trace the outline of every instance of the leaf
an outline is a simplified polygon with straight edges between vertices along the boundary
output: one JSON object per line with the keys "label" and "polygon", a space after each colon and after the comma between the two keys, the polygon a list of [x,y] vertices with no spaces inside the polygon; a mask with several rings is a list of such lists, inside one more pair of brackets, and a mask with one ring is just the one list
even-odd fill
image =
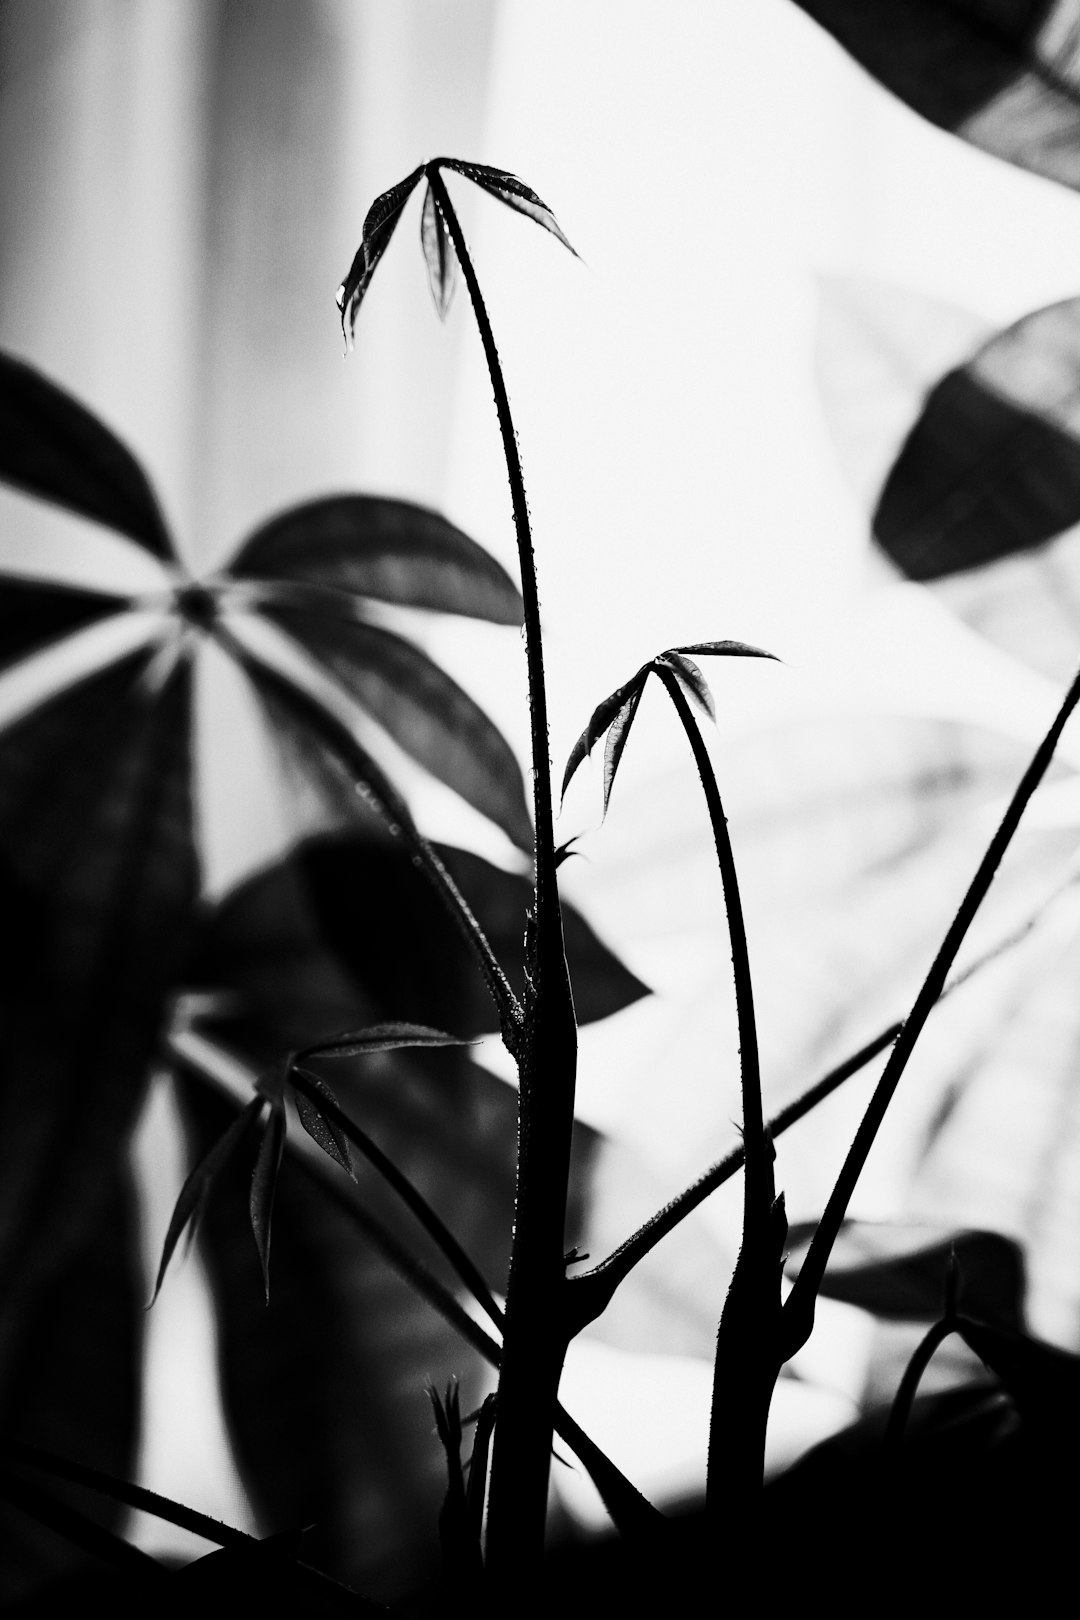
{"label": "leaf", "polygon": [[63,584],[8,576],[0,582],[0,672],[63,637],[81,629],[127,606],[122,598],[69,588]]}
{"label": "leaf", "polygon": [[952,304],[912,290],[863,276],[820,276],[815,369],[822,406],[841,469],[868,513],[873,511],[899,446],[920,414],[927,395],[946,372],[967,363],[993,330],[984,319]]}
{"label": "leaf", "polygon": [[672,670],[686,694],[710,719],[715,719],[715,708],[708,684],[699,666],[682,651],[673,650],[661,656],[660,661]]}
{"label": "leaf", "polygon": [[[5,1314],[5,1376],[0,1402],[0,1424],[12,1462],[22,1441],[44,1445],[68,1457],[80,1457],[127,1478],[134,1474],[137,1460],[144,1295],[135,1190],[125,1157],[111,1167],[110,1184],[95,1213],[50,1284],[26,1311]],[[30,1592],[86,1566],[80,1554],[24,1514],[0,1508],[0,1601],[6,1610],[29,1601]],[[61,1481],[50,1481],[50,1494],[83,1507],[102,1526],[121,1533],[127,1516],[123,1507],[99,1496],[88,1501]]]}
{"label": "leaf", "polygon": [[645,686],[643,681],[633,692],[614,716],[608,729],[605,747],[603,791],[603,810],[606,815],[615,778]]}
{"label": "leaf", "polygon": [[[352,1164],[348,1137],[333,1121],[326,1117],[311,1098],[304,1092],[297,1089],[293,1095],[298,1117],[302,1126],[319,1147],[355,1181],[356,1177]],[[334,1093],[322,1078],[312,1071],[305,1071],[306,1076],[312,1085],[335,1106],[340,1106]]]}
{"label": "leaf", "polygon": [[735,640],[717,640],[684,645],[671,649],[661,657],[669,658],[673,655],[715,656],[740,656],[762,658],[777,661],[776,656],[756,646]]}
{"label": "leaf", "polygon": [[252,1176],[249,1199],[250,1222],[261,1266],[266,1303],[270,1298],[269,1261],[272,1214],[279,1172],[286,1139],[286,1117],[282,1102],[278,1099],[270,1106],[261,1134]]}
{"label": "leaf", "polygon": [[551,211],[536,194],[513,174],[488,166],[441,157],[437,162],[438,168],[449,168],[461,174],[511,208],[534,220],[552,234],[577,257],[576,251],[563,233]]}
{"label": "leaf", "polygon": [[[495,1011],[463,938],[425,877],[413,865],[408,853],[377,834],[352,834],[309,840],[289,861],[254,877],[226,897],[208,923],[188,968],[187,983],[233,992],[245,1010],[240,1018],[221,1025],[243,1040],[255,1068],[272,1061],[285,1049],[301,1050],[321,1041],[328,1031],[395,1022],[436,1030],[451,1025],[467,1037],[494,1029]],[[472,853],[437,844],[436,851],[472,908],[516,990],[524,988],[524,931],[532,884],[525,875],[508,873]],[[579,1018],[584,1025],[618,1011],[648,992],[599,939],[573,906],[563,905],[566,946]]]}
{"label": "leaf", "polygon": [[[825,1296],[858,1306],[890,1321],[934,1321],[944,1313],[949,1266],[954,1255],[959,1277],[958,1307],[963,1312],[1004,1327],[1018,1328],[1023,1320],[1026,1282],[1023,1251],[1014,1240],[992,1230],[950,1230],[932,1226],[846,1220],[840,1230],[821,1289]],[[785,1271],[795,1277],[817,1223],[794,1224],[789,1231],[789,1250]]]}
{"label": "leaf", "polygon": [[190,689],[184,668],[156,692],[145,685],[146,655],[135,655],[58,694],[0,735],[0,885],[7,924],[0,973],[0,1033],[6,1073],[0,1092],[0,1277],[11,1324],[32,1304],[92,1225],[126,1147],[163,1031],[169,997],[190,942],[197,877],[190,804]]}
{"label": "leaf", "polygon": [[1076,11],[1072,0],[1033,4],[1031,0],[887,0],[869,8],[854,0],[797,0],[799,6],[830,33],[868,72],[928,121],[1003,159],[1071,187],[1080,187],[1080,62],[1075,45]]}
{"label": "leaf", "polygon": [[562,794],[564,798],[570,782],[580,765],[591,752],[593,747],[609,728],[618,714],[631,700],[636,690],[640,690],[648,671],[648,666],[642,666],[635,676],[614,691],[595,708],[587,726],[572,750],[565,767],[562,785]]}
{"label": "leaf", "polygon": [[244,1108],[189,1173],[177,1198],[164,1241],[153,1293],[150,1303],[154,1303],[160,1291],[168,1266],[180,1237],[189,1225],[196,1230],[208,1199],[223,1173],[261,1116],[266,1104],[262,1096],[255,1096]]}
{"label": "leaf", "polygon": [[909,577],[930,581],[1037,547],[1080,520],[1080,298],[1041,309],[991,338],[967,365],[950,372],[932,392],[886,480],[874,518],[874,533],[881,547]]}
{"label": "leaf", "polygon": [[1019,1331],[1010,1324],[974,1321],[964,1315],[957,1328],[967,1344],[1000,1379],[1027,1420],[1044,1428],[1056,1446],[1075,1439],[1080,1426],[1080,1357],[1061,1348]]}
{"label": "leaf", "polygon": [[457,259],[442,215],[430,186],[426,189],[421,222],[421,242],[428,269],[429,279],[437,313],[443,321],[447,316],[455,289],[457,269]]}
{"label": "leaf", "polygon": [[431,1048],[464,1045],[468,1043],[457,1037],[419,1025],[400,1022],[393,1022],[341,1034],[331,1039],[306,1048],[296,1055],[296,1059],[355,1057],[408,1048]]}
{"label": "leaf", "polygon": [[[494,623],[518,626],[522,621],[521,597],[509,576],[484,549],[434,511],[403,500],[361,495],[345,495],[310,501],[274,516],[248,536],[232,563],[231,574],[236,579],[282,580],[328,587],[397,604],[484,619]],[[321,598],[334,615],[340,615],[341,606]],[[301,605],[286,592],[283,601]]]}
{"label": "leaf", "polygon": [[0,353],[0,479],[27,493],[41,497],[128,536],[160,558],[172,560],[175,554],[149,481],[133,455],[95,415],[35,369],[7,354]]}
{"label": "leaf", "polygon": [[504,831],[521,850],[532,850],[533,833],[520,766],[509,744],[478,704],[446,673],[413,644],[387,629],[355,620],[278,608],[266,611],[345,687],[353,699],[388,731],[395,741],[427,770]]}
{"label": "leaf", "polygon": [[409,197],[424,174],[422,164],[403,180],[376,198],[365,217],[361,243],[346,277],[337,292],[336,301],[341,314],[343,333],[350,334],[354,331],[358,310],[376,268],[387,247]]}
{"label": "leaf", "polygon": [[[224,1403],[238,1465],[256,1508],[272,1523],[315,1525],[306,1542],[308,1558],[382,1602],[401,1601],[439,1571],[437,1514],[445,1489],[445,1465],[433,1436],[425,1386],[457,1375],[468,1410],[490,1389],[489,1373],[473,1351],[366,1245],[341,1202],[289,1155],[279,1177],[274,1216],[274,1289],[267,1307],[252,1284],[255,1268],[242,1187],[231,1177],[206,1211],[200,1237],[215,1304]],[[471,1080],[437,1089],[402,1071],[365,1085],[358,1069],[358,1111],[389,1154],[416,1179],[470,1249],[491,1260],[491,1238],[476,1246],[475,1234],[498,1218],[503,1265],[512,1214],[513,1092],[503,1085],[495,1135]],[[183,1087],[185,1117],[196,1156],[221,1130],[224,1107],[203,1088]],[[375,1183],[364,1190],[364,1200],[392,1224],[401,1225],[392,1196]],[[335,1176],[342,1200],[356,1197],[351,1181]],[[495,1205],[491,1173],[480,1174],[488,1158],[500,1174]]]}

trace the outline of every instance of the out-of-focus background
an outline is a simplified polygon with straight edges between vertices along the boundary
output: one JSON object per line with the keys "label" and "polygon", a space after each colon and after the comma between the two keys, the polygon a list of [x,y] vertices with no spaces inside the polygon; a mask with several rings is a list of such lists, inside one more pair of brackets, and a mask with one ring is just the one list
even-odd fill
{"label": "out-of-focus background", "polygon": [[[463,293],[442,329],[433,314],[411,209],[379,270],[347,358],[333,300],[373,198],[428,156],[443,152],[514,171],[551,205],[581,260],[465,183],[452,181],[504,358],[534,516],[551,690],[551,746],[557,774],[594,704],[657,650],[727,636],[768,647],[784,666],[713,667],[722,784],[725,749],[786,723],[795,739],[824,715],[934,717],[991,725],[1019,743],[1036,738],[1053,708],[1055,686],[976,639],[869,558],[865,493],[884,472],[931,381],[989,330],[1076,290],[1080,221],[1074,197],[929,128],[871,82],[787,0],[684,0],[675,7],[630,0],[193,0],[3,0],[0,12],[0,344],[42,369],[99,413],[144,459],[193,569],[212,570],[264,514],[315,493],[362,489],[431,503],[511,566],[512,528],[487,378]],[[648,702],[603,831],[597,771],[574,784],[560,836],[583,835],[565,882],[600,932],[660,994],[583,1037],[582,1114],[632,1143],[670,1192],[731,1143],[733,1057],[721,1045],[731,1020],[712,990],[726,963],[704,819],[678,734]],[[153,1315],[143,1480],[236,1522],[246,1522],[212,1404],[212,1344],[194,1260],[171,1281]],[[689,1357],[642,1359],[596,1344],[572,1357],[567,1388],[635,1478],[687,1491],[704,1462],[709,1366]],[[223,681],[202,697],[210,722],[200,762],[206,883],[215,894],[267,861],[286,835],[251,787],[232,721],[241,700]],[[132,586],[132,555],[100,530],[0,493],[0,560],[13,570],[82,570]],[[417,630],[525,753],[524,667],[516,638],[462,621]],[[807,1364],[825,1391],[817,1408],[779,1405],[795,1446],[842,1419],[868,1355],[865,1323],[834,1307],[832,1349]],[[425,830],[507,860],[498,836],[417,771],[410,779]],[[812,1214],[851,1104],[780,1164],[800,1216]],[[154,1254],[174,1187],[155,1095],[143,1144]],[[859,1196],[863,1214],[905,1206],[904,1150],[896,1149]],[[1069,1342],[1080,1305],[1044,1278],[1042,1331]],[[763,1016],[799,1025],[807,974],[764,995]],[[843,366],[878,377],[864,413],[842,403]],[[796,1047],[765,1031],[779,1073]],[[914,319],[920,296],[936,320]]]}

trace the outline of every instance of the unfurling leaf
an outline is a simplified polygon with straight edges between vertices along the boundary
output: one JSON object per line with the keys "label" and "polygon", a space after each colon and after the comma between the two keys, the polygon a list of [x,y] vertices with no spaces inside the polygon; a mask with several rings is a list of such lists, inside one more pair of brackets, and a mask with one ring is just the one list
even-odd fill
{"label": "unfurling leaf", "polygon": [[605,747],[603,790],[603,808],[606,815],[615,778],[644,689],[644,680],[635,689],[613,718],[609,727]]}
{"label": "unfurling leaf", "polygon": [[1003,159],[1071,187],[1080,189],[1080,54],[1075,43],[1079,15],[1075,0],[1035,3],[1031,0],[883,0],[871,6],[860,0],[797,0],[868,72],[930,122]]}
{"label": "unfurling leaf", "polygon": [[456,286],[457,260],[444,219],[429,184],[426,191],[421,220],[421,242],[428,269],[430,285],[439,319],[446,319]]}
{"label": "unfurling leaf", "polygon": [[341,316],[343,333],[348,337],[354,330],[358,310],[379,261],[385,251],[407,201],[424,173],[422,164],[403,180],[376,198],[369,210],[364,222],[361,244],[345,279],[337,291],[336,300]]}
{"label": "unfurling leaf", "polygon": [[[307,1133],[326,1154],[344,1169],[351,1179],[356,1180],[350,1156],[348,1138],[344,1132],[322,1112],[311,1097],[297,1088],[293,1093],[299,1121]],[[336,1108],[341,1107],[331,1087],[315,1073],[305,1068],[301,1070],[306,1080]]]}
{"label": "unfurling leaf", "polygon": [[278,1176],[285,1144],[287,1124],[283,1104],[280,1098],[271,1104],[261,1136],[252,1177],[249,1200],[249,1213],[252,1230],[260,1260],[266,1298],[269,1303],[269,1260],[272,1214]]}
{"label": "unfurling leaf", "polygon": [[711,718],[716,718],[713,701],[705,678],[691,656],[743,656],[773,659],[775,655],[746,643],[729,639],[685,645],[666,650],[640,668],[632,679],[617,689],[596,707],[586,728],[571,751],[564,773],[561,790],[563,798],[575,773],[601,736],[608,732],[605,754],[604,787],[604,810],[606,814],[615,777],[648,676],[662,665],[672,671],[685,691]]}
{"label": "unfurling leaf", "polygon": [[341,1057],[353,1057],[406,1048],[458,1046],[473,1044],[467,1040],[419,1025],[405,1022],[387,1022],[364,1029],[343,1033],[327,1041],[310,1046],[297,1053],[295,1061],[314,1058]]}
{"label": "unfurling leaf", "polygon": [[[822,1295],[858,1306],[884,1319],[898,1321],[931,1321],[942,1316],[950,1286],[950,1268],[955,1264],[958,1308],[964,1312],[1009,1329],[1020,1328],[1024,1315],[1025,1272],[1022,1248],[1012,1239],[990,1230],[951,1230],[919,1225],[846,1220],[841,1227],[821,1289]],[[796,1276],[817,1223],[809,1222],[791,1226],[786,1272]]]}
{"label": "unfurling leaf", "polygon": [[552,212],[537,194],[511,173],[488,166],[451,159],[437,159],[437,167],[451,169],[463,175],[509,207],[525,215],[541,225],[552,234],[577,257],[577,253],[559,226]]}
{"label": "unfurling leaf", "polygon": [[160,1290],[167,1268],[180,1237],[190,1222],[193,1232],[215,1183],[241,1146],[266,1106],[266,1100],[259,1095],[250,1101],[189,1174],[178,1197],[165,1238],[151,1303],[155,1301]]}
{"label": "unfurling leaf", "polygon": [[1031,314],[990,339],[967,364],[948,373],[932,391],[886,480],[874,518],[875,537],[889,556],[911,579],[934,580],[1031,550],[1080,521],[1080,299],[1071,299]]}
{"label": "unfurling leaf", "polygon": [[715,719],[715,708],[708,684],[699,666],[682,652],[673,650],[658,660],[671,669],[689,698],[711,719]]}

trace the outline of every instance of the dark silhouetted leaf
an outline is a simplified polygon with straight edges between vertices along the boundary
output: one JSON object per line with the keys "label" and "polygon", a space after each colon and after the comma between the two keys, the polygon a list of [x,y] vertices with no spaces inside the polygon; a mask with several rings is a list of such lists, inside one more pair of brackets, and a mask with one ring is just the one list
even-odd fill
{"label": "dark silhouetted leaf", "polygon": [[577,256],[576,251],[563,233],[550,209],[536,194],[513,174],[489,166],[445,158],[438,160],[439,167],[452,169],[466,177],[511,208],[525,215],[544,227]]}
{"label": "dark silhouetted leaf", "polygon": [[[145,1293],[138,1239],[138,1214],[129,1166],[122,1157],[112,1168],[113,1183],[50,1284],[18,1320],[9,1312],[5,1321],[5,1373],[0,1393],[0,1429],[6,1440],[7,1461],[19,1462],[19,1441],[48,1447],[67,1457],[79,1457],[126,1478],[135,1473],[140,1411],[140,1382]],[[66,1571],[83,1567],[80,1553],[28,1516],[0,1508],[0,1603],[6,1609]],[[57,1499],[79,1505],[100,1525],[121,1532],[126,1517],[124,1507],[103,1497],[82,1495],[55,1479],[48,1488]]]}
{"label": "dark silhouetted leaf", "polygon": [[269,1260],[273,1207],[286,1136],[286,1117],[282,1103],[277,1101],[271,1105],[263,1127],[254,1165],[249,1196],[250,1222],[258,1253],[267,1303],[270,1297]]}
{"label": "dark silhouetted leaf", "polygon": [[[255,1041],[251,1058],[256,1068],[325,1038],[328,1030],[396,1021],[473,1036],[495,1028],[495,1011],[472,957],[449,913],[406,851],[380,836],[376,833],[310,840],[288,862],[255,876],[226,898],[208,924],[187,976],[189,983],[237,991],[248,1013],[241,1023]],[[478,918],[516,991],[524,987],[524,929],[533,887],[525,875],[508,873],[472,853],[437,844],[436,851]],[[624,1008],[648,992],[602,943],[574,907],[564,904],[566,943],[579,1019],[587,1024]]]}
{"label": "dark silhouetted leaf", "polygon": [[151,1304],[156,1300],[178,1241],[189,1224],[194,1234],[210,1195],[229,1163],[240,1149],[266,1107],[264,1098],[257,1096],[251,1100],[194,1167],[185,1180],[177,1199],[164,1240]]}
{"label": "dark silhouetted leaf", "polygon": [[[407,606],[480,618],[499,624],[520,625],[522,617],[521,597],[509,576],[484,549],[434,511],[403,500],[361,495],[345,495],[312,501],[274,516],[248,537],[233,561],[233,578],[290,581],[341,590]],[[283,601],[298,606],[311,605],[307,599],[284,593]],[[322,598],[336,617],[342,606]]]}
{"label": "dark silhouetted leaf", "polygon": [[949,373],[931,393],[883,488],[874,519],[875,536],[888,555],[910,578],[932,580],[1034,549],[1080,519],[1080,300],[1070,300],[1033,313],[990,340],[967,365]]}
{"label": "dark silhouetted leaf", "polygon": [[[1018,1328],[1024,1319],[1025,1273],[1023,1253],[1018,1243],[1000,1233],[983,1230],[946,1230],[926,1226],[846,1220],[840,1230],[822,1287],[823,1294],[895,1321],[931,1321],[943,1315],[951,1256],[958,1267],[958,1309],[1003,1327]],[[798,1223],[789,1228],[788,1276],[796,1275],[817,1223]]]}
{"label": "dark silhouetted leaf", "polygon": [[344,1033],[306,1048],[296,1057],[311,1058],[330,1058],[355,1057],[395,1050],[457,1046],[468,1044],[460,1038],[424,1026],[402,1022],[392,1022]]}
{"label": "dark silhouetted leaf", "polygon": [[40,496],[128,536],[161,558],[171,560],[174,554],[158,504],[143,470],[128,450],[96,416],[35,369],[7,354],[0,354],[0,479],[32,495]]}
{"label": "dark silhouetted leaf", "polygon": [[180,668],[162,688],[147,685],[143,656],[116,665],[59,694],[0,735],[0,879],[7,921],[0,987],[0,1041],[6,1072],[0,1095],[0,1277],[12,1324],[85,1237],[125,1150],[165,1025],[168,1003],[191,939],[197,880],[190,799],[190,689],[187,669]]}
{"label": "dark silhouetted leaf", "polygon": [[1076,12],[1071,0],[878,0],[871,8],[856,0],[796,0],[803,10],[830,32],[865,69],[927,120],[1006,160],[1071,187],[1080,187],[1080,65],[1075,46]]}
{"label": "dark silhouetted leaf", "polygon": [[266,612],[337,678],[359,705],[378,721],[404,750],[483,815],[499,826],[518,847],[531,852],[533,835],[521,769],[509,744],[478,704],[419,648],[391,631],[355,619],[276,608]]}
{"label": "dark silhouetted leaf", "polygon": [[1080,1356],[1010,1328],[1007,1324],[974,1321],[964,1314],[957,1328],[967,1344],[997,1376],[1013,1398],[1025,1419],[1044,1428],[1056,1444],[1074,1444],[1080,1432]]}
{"label": "dark silhouetted leaf", "polygon": [[[316,1144],[355,1181],[356,1177],[352,1164],[348,1137],[317,1105],[305,1092],[298,1089],[294,1092],[294,1102],[301,1125]],[[314,1089],[336,1107],[341,1106],[331,1087],[319,1076],[312,1071],[305,1071],[307,1078]]]}
{"label": "dark silhouetted leaf", "polygon": [[8,576],[0,580],[0,672],[62,637],[87,626],[127,606],[122,598],[79,590],[48,582]]}
{"label": "dark silhouetted leaf", "polygon": [[452,301],[456,283],[457,261],[445,222],[429,185],[425,194],[421,223],[421,240],[429,275],[429,279],[436,310],[440,318],[445,319]]}
{"label": "dark silhouetted leaf", "polygon": [[[228,1177],[204,1214],[200,1238],[215,1302],[225,1405],[237,1460],[256,1509],[272,1523],[315,1525],[305,1544],[308,1558],[382,1602],[403,1599],[439,1572],[438,1513],[445,1489],[445,1463],[435,1439],[425,1387],[458,1376],[468,1410],[490,1389],[490,1375],[477,1356],[366,1243],[342,1204],[289,1154],[282,1164],[274,1212],[274,1286],[268,1306],[262,1300],[242,1185]],[[491,1265],[496,1226],[503,1267],[513,1204],[512,1157],[516,1110],[511,1087],[491,1094],[502,1105],[495,1119],[469,1077],[446,1076],[445,1088],[400,1068],[366,1081],[358,1065],[354,1080],[356,1111],[402,1168],[414,1177],[471,1251]],[[219,1135],[227,1114],[216,1098],[194,1085],[184,1088],[184,1107],[195,1154]],[[363,1201],[391,1223],[400,1223],[396,1201],[373,1176],[364,1176]],[[355,1197],[351,1181],[334,1176],[340,1199]]]}
{"label": "dark silhouetted leaf", "polygon": [[358,310],[378,263],[386,249],[406,203],[424,173],[424,166],[419,166],[402,181],[382,194],[372,203],[364,222],[362,240],[349,271],[337,294],[337,302],[341,315],[343,332],[347,335],[354,331]]}

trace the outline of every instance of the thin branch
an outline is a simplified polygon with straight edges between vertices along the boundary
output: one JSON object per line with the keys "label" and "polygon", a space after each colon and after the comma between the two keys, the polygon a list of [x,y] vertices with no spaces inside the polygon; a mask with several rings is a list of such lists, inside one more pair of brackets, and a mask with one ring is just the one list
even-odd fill
{"label": "thin branch", "polygon": [[851,1145],[784,1310],[788,1328],[786,1353],[789,1357],[808,1340],[813,1327],[816,1296],[850,1200],[894,1092],[930,1014],[943,991],[955,957],[980,908],[1028,804],[1050,766],[1061,733],[1080,700],[1080,672],[1073,681],[1050,728],[1036,750],[1008,806],[939,949],[894,1046]]}
{"label": "thin branch", "polygon": [[388,1157],[365,1131],[300,1068],[294,1066],[289,1069],[289,1082],[340,1130],[387,1182],[433,1240],[466,1288],[496,1326],[502,1328],[503,1314],[480,1271],[446,1225],[409,1178]]}
{"label": "thin branch", "polygon": [[266,690],[345,767],[358,790],[371,800],[393,834],[402,838],[410,847],[414,861],[433,885],[473,953],[498,1012],[502,1037],[512,1056],[518,1047],[523,1016],[521,1007],[477,919],[438,855],[417,827],[406,802],[365,749],[361,747],[346,724],[314,696],[245,647],[220,625],[215,626],[214,635],[228,653],[250,676],[257,688]]}

